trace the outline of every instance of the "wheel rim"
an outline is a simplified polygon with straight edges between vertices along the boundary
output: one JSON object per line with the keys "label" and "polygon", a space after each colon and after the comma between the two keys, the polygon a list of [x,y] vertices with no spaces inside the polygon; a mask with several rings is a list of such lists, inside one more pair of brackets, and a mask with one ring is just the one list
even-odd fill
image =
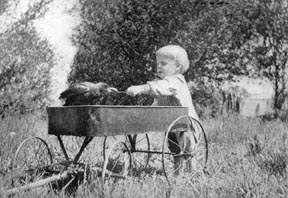
{"label": "wheel rim", "polygon": [[32,137],[24,140],[18,147],[12,160],[11,165],[11,180],[12,186],[19,186],[31,181],[32,180],[37,180],[41,178],[45,172],[45,167],[53,163],[52,155],[47,143],[43,139],[39,137]]}
{"label": "wheel rim", "polygon": [[[206,135],[200,122],[190,116],[180,116],[171,123],[165,135],[162,147],[162,160],[163,172],[169,185],[171,185],[171,182],[175,176],[179,175],[179,172],[185,167],[191,171],[192,168],[195,171],[203,171],[206,167],[207,162],[208,158],[208,145]],[[167,152],[166,144],[171,147],[171,139],[168,138],[174,132],[171,132],[172,128],[176,126],[181,120],[185,120],[189,127],[190,128],[195,130],[196,128],[197,134],[192,130],[188,130],[182,134],[186,136],[189,134],[189,138],[194,139],[193,146],[191,143],[191,150],[188,152],[182,148],[176,141],[175,144],[178,147],[173,147],[178,149],[176,153],[169,150]],[[184,155],[183,153],[188,153]],[[182,153],[183,155],[179,155]]]}

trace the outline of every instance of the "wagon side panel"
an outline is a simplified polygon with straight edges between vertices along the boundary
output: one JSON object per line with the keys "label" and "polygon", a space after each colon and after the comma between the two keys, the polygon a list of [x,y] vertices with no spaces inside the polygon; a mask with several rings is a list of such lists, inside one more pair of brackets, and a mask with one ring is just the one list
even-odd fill
{"label": "wagon side panel", "polygon": [[174,120],[180,116],[188,114],[188,108],[169,108],[165,107],[161,108],[162,107],[156,108],[124,108],[120,108],[116,111],[112,108],[105,108],[101,109],[101,121],[103,125],[104,131],[104,135],[108,136],[113,135],[133,134],[149,132],[166,132],[167,128]]}

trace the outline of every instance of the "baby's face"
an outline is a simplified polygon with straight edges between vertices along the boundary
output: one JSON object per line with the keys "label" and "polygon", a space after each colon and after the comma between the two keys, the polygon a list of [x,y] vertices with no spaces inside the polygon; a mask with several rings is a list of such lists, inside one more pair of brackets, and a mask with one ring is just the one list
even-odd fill
{"label": "baby's face", "polygon": [[168,76],[174,75],[179,73],[180,68],[176,63],[176,61],[171,59],[164,56],[158,56],[156,57],[157,67],[157,75],[162,79]]}

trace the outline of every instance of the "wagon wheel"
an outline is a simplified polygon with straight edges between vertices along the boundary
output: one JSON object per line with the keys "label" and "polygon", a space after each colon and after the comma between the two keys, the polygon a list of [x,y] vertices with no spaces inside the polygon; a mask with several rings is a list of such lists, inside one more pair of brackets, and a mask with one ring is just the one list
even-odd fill
{"label": "wagon wheel", "polygon": [[[131,154],[129,149],[126,143],[116,140],[110,148],[108,149],[104,147],[104,162],[102,172],[102,178],[104,182],[106,178],[107,179],[112,177],[117,178],[124,178],[128,173],[128,169],[130,169],[131,161]],[[105,137],[104,144],[105,145],[107,141],[107,137]]]}
{"label": "wagon wheel", "polygon": [[190,116],[181,116],[171,123],[166,133],[162,147],[162,159],[163,171],[166,178],[169,184],[171,184],[171,180],[185,171],[196,173],[201,172],[205,170],[208,158],[208,147],[207,138],[202,126],[200,122]]}
{"label": "wagon wheel", "polygon": [[[132,159],[128,160],[130,164],[125,167],[129,169],[130,170],[126,170],[130,173],[132,173],[135,175],[139,175],[143,173],[146,169],[148,165],[151,156],[150,149],[150,143],[149,138],[147,134],[139,134],[137,135],[127,135],[125,140],[126,150],[129,150],[129,155],[126,157],[132,157],[130,158]],[[107,149],[107,136],[104,140],[103,149],[103,153],[104,159],[105,161],[105,153]],[[117,139],[115,138],[114,138],[115,141]],[[109,138],[113,139],[113,137]]]}
{"label": "wagon wheel", "polygon": [[45,175],[45,167],[53,163],[52,155],[47,143],[42,139],[38,137],[32,137],[26,139],[19,145],[13,158],[11,164],[11,178],[12,186],[16,187],[21,186],[34,181],[38,180]]}

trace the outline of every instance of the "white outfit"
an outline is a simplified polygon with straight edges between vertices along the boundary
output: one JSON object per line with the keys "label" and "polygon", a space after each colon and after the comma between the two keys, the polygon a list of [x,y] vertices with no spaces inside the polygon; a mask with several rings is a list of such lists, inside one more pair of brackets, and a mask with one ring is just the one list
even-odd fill
{"label": "white outfit", "polygon": [[187,83],[183,75],[181,74],[176,74],[178,75],[168,76],[163,79],[164,80],[160,80],[150,81],[146,83],[150,86],[149,93],[150,94],[155,98],[153,103],[152,106],[181,106],[188,107],[189,115],[194,118],[198,120],[199,120],[199,118],[195,110]]}

